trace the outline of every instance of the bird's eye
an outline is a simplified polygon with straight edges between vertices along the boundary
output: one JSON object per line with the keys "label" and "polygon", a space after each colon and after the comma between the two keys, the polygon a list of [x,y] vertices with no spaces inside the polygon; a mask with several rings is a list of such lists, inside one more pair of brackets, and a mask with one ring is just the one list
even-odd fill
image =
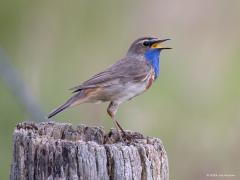
{"label": "bird's eye", "polygon": [[143,44],[145,46],[149,46],[150,44],[150,42],[148,41],[144,41]]}

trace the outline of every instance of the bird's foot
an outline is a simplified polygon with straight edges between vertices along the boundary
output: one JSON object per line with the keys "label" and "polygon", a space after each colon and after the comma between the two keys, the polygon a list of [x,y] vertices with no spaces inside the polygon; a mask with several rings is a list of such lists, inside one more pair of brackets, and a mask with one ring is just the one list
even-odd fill
{"label": "bird's foot", "polygon": [[116,129],[111,129],[109,133],[106,135],[105,136],[104,140],[104,144],[111,144],[119,142],[124,142],[123,136],[122,135],[120,131],[117,130],[119,129],[114,130]]}
{"label": "bird's foot", "polygon": [[113,129],[105,136],[104,140],[104,144],[111,144],[121,142],[127,144],[129,144],[134,143],[140,141],[138,140],[143,138],[143,135],[139,133],[128,131],[118,131],[117,129]]}
{"label": "bird's foot", "polygon": [[124,135],[122,137],[124,141],[131,141],[132,139],[132,138],[131,134],[125,131],[122,131],[122,135]]}

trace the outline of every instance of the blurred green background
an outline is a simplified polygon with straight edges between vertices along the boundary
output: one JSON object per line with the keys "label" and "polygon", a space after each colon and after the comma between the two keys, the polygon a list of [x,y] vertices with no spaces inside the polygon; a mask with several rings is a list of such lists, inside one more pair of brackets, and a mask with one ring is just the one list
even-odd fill
{"label": "blurred green background", "polygon": [[[137,38],[148,35],[164,38],[169,38],[173,40],[166,43],[174,49],[161,53],[161,73],[159,78],[149,91],[127,103],[122,104],[118,112],[117,116],[123,127],[136,131],[140,131],[147,135],[161,138],[168,153],[170,168],[170,179],[189,180],[215,179],[206,174],[229,174],[234,176],[220,179],[240,179],[240,142],[239,138],[240,116],[240,1],[236,0],[227,1],[221,0],[184,0],[180,1],[174,0],[167,1],[155,0],[105,1],[56,0],[48,1],[0,0],[0,46],[8,57],[10,62],[24,82],[45,113],[50,111],[65,101],[71,94],[68,89],[78,84],[113,63],[125,54],[131,42]],[[0,82],[0,179],[4,180],[9,178],[12,149],[12,133],[16,123],[32,119],[18,99],[6,85],[1,77]],[[106,112],[107,104],[85,104],[68,110],[56,117],[59,122],[69,122],[75,124],[102,125],[107,130],[113,126],[111,121]]]}

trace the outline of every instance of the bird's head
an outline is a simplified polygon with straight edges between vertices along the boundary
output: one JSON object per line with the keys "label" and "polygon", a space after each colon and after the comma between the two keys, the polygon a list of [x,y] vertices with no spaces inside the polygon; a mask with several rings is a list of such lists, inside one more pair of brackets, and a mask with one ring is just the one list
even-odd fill
{"label": "bird's head", "polygon": [[132,43],[128,51],[127,55],[132,56],[132,55],[135,56],[143,55],[147,52],[152,52],[150,51],[159,52],[159,54],[161,50],[166,49],[171,49],[171,48],[163,46],[163,44],[162,43],[171,39],[160,39],[152,37],[144,37],[136,40]]}

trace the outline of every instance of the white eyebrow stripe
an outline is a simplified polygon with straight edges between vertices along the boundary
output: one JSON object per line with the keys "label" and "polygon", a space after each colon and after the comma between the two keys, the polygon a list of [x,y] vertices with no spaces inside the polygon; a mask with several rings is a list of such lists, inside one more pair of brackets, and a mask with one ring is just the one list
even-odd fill
{"label": "white eyebrow stripe", "polygon": [[156,40],[158,39],[156,38],[150,38],[152,39],[147,38],[142,40],[141,39],[138,43],[137,41],[137,44],[142,43],[145,41],[149,41],[157,39]]}

